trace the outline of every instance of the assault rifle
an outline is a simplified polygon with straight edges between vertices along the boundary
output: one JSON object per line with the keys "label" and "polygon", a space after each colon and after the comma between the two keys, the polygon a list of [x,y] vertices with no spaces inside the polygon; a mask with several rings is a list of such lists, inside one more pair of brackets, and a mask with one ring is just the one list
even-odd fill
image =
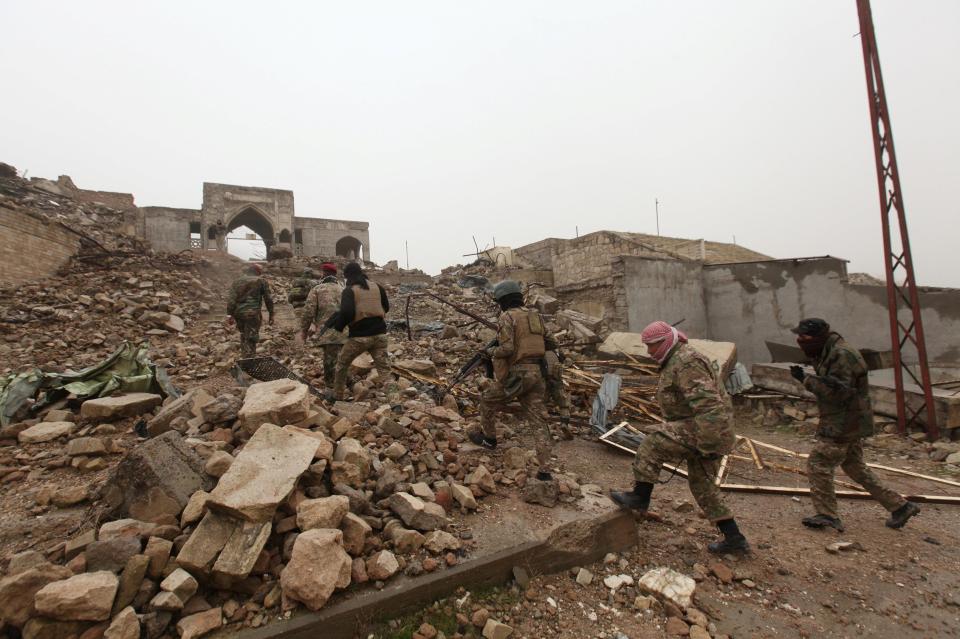
{"label": "assault rifle", "polygon": [[484,366],[485,375],[489,378],[493,378],[493,364],[488,352],[491,348],[498,346],[498,340],[494,339],[488,343],[484,349],[478,352],[469,360],[465,363],[454,377],[443,387],[433,387],[432,392],[436,404],[441,404],[444,398],[452,389],[463,381],[476,369],[482,365]]}

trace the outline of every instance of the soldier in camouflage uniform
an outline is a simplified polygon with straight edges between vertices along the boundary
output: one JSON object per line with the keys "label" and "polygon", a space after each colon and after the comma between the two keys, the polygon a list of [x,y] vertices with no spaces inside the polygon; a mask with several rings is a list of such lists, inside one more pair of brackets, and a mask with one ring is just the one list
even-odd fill
{"label": "soldier in camouflage uniform", "polygon": [[306,299],[310,292],[318,283],[316,278],[316,274],[311,268],[305,268],[300,277],[293,281],[287,297],[288,302],[295,308],[301,308],[304,306]]}
{"label": "soldier in camouflage uniform", "polygon": [[808,473],[815,516],[803,518],[803,525],[814,528],[832,527],[839,531],[845,530],[838,515],[834,484],[834,469],[839,465],[849,477],[859,484],[891,514],[885,525],[897,529],[903,527],[911,517],[919,513],[920,507],[882,484],[864,463],[862,438],[873,435],[873,413],[869,395],[868,368],[860,353],[846,343],[840,335],[831,331],[828,322],[818,318],[803,319],[793,331],[798,335],[797,341],[806,355],[813,359],[816,375],[806,374],[801,366],[791,366],[791,374],[818,398],[819,424],[816,443],[808,458]]}
{"label": "soldier in camouflage uniform", "polygon": [[556,341],[547,328],[540,313],[534,309],[525,308],[522,291],[516,282],[508,280],[500,283],[494,288],[494,297],[503,311],[498,318],[497,344],[489,353],[493,361],[494,379],[489,387],[482,392],[480,405],[481,429],[467,434],[473,443],[493,449],[497,446],[496,413],[512,401],[518,399],[528,422],[533,426],[539,470],[536,478],[541,481],[552,481],[549,464],[554,443],[545,417],[544,397],[546,392],[543,370],[544,354],[557,348]]}
{"label": "soldier in camouflage uniform", "polygon": [[[301,317],[301,340],[306,340],[312,325],[323,326],[327,319],[339,311],[339,304],[343,288],[336,277],[336,266],[330,263],[326,263],[321,266],[325,277],[308,293]],[[341,349],[345,341],[344,335],[339,331],[331,327],[323,332],[317,342],[323,349],[323,370],[324,382],[328,388],[334,388],[336,364]]]}
{"label": "soldier in camouflage uniform", "polygon": [[651,324],[643,331],[642,338],[650,354],[661,366],[657,397],[666,422],[645,437],[637,451],[633,467],[635,484],[633,492],[611,492],[612,499],[623,507],[644,511],[648,509],[653,487],[664,463],[686,460],[689,489],[702,510],[724,535],[723,540],[709,544],[708,548],[712,553],[749,552],[749,546],[724,502],[715,481],[719,460],[733,449],[734,442],[732,403],[710,360],[689,346],[685,335],[665,322],[659,321]]}
{"label": "soldier in camouflage uniform", "polygon": [[560,416],[561,428],[561,434],[563,438],[569,440],[573,438],[573,434],[570,428],[570,400],[563,383],[563,363],[558,352],[554,350],[548,350],[544,357],[546,372],[545,380],[547,397]]}
{"label": "soldier in camouflage uniform", "polygon": [[262,321],[261,310],[261,305],[265,303],[269,316],[269,324],[274,324],[274,306],[268,283],[261,277],[261,267],[256,264],[250,264],[243,275],[233,283],[228,297],[227,312],[236,324],[241,337],[241,357],[246,358],[255,356]]}
{"label": "soldier in camouflage uniform", "polygon": [[392,374],[387,352],[388,340],[385,314],[391,309],[385,290],[375,282],[369,281],[359,264],[351,262],[344,269],[346,286],[341,295],[339,312],[326,321],[326,325],[339,330],[349,327],[349,335],[338,356],[334,381],[333,398],[340,400],[345,399],[349,368],[355,358],[365,352],[370,353],[378,373],[378,382],[383,388],[390,404],[399,405],[399,390]]}

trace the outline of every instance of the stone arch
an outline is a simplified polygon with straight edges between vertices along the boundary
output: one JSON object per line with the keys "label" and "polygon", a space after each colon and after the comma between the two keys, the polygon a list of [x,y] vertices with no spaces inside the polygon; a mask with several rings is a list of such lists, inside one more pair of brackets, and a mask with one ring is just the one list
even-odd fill
{"label": "stone arch", "polygon": [[335,254],[338,256],[358,260],[363,260],[363,243],[357,238],[348,235],[343,237],[338,240],[335,246]]}
{"label": "stone arch", "polygon": [[228,233],[238,228],[244,226],[250,229],[260,236],[266,246],[269,247],[275,243],[275,239],[273,226],[268,217],[257,207],[253,205],[245,205],[240,211],[233,216],[227,224]]}

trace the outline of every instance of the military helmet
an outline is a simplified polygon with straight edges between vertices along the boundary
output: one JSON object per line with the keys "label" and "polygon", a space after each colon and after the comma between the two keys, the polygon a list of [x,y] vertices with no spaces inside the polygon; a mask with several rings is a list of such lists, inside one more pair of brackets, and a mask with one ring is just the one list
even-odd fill
{"label": "military helmet", "polygon": [[495,285],[493,292],[494,299],[498,301],[511,294],[523,294],[519,284],[513,280],[504,280]]}

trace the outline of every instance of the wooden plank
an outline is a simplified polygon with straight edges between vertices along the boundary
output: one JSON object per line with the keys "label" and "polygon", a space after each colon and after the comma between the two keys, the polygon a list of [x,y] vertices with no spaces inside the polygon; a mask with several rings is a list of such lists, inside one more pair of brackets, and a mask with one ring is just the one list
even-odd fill
{"label": "wooden plank", "polygon": [[[805,488],[781,486],[752,485],[736,484],[721,484],[720,489],[724,491],[757,494],[768,494],[802,496],[810,496],[810,488]],[[929,503],[949,505],[960,505],[960,496],[934,495],[910,495],[905,496],[908,500],[923,503]],[[837,490],[835,495],[840,498],[861,499],[872,499],[871,495],[867,492],[847,490]]]}

